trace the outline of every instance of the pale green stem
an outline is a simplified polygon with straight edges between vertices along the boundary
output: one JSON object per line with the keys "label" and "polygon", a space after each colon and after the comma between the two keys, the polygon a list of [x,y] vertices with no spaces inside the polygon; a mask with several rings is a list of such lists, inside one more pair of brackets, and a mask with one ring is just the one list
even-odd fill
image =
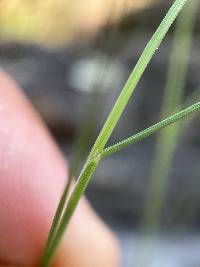
{"label": "pale green stem", "polygon": [[83,193],[84,193],[89,182],[91,177],[96,169],[100,158],[98,159],[94,159],[93,161],[87,162],[86,163],[80,175],[76,184],[75,190],[73,194],[71,196],[68,203],[67,202],[67,207],[65,212],[62,218],[58,229],[56,233],[56,237],[51,244],[50,249],[46,251],[45,257],[42,258],[41,267],[49,266],[52,262],[54,256],[59,243],[70,220],[75,208],[77,205]]}
{"label": "pale green stem", "polygon": [[[44,258],[51,245],[53,239],[56,235],[56,233],[67,199],[72,180],[73,177],[76,177],[77,170],[80,163],[89,144],[90,136],[94,132],[96,121],[94,117],[97,112],[99,108],[99,101],[100,95],[98,89],[102,87],[105,74],[104,72],[100,76],[99,71],[103,68],[98,66],[96,70],[95,69],[97,79],[92,82],[91,86],[94,90],[91,101],[88,106],[88,109],[85,115],[85,121],[90,121],[87,124],[83,123],[74,146],[74,156],[71,163],[69,177],[67,183],[65,187],[56,211],[51,227],[46,244],[43,256]],[[116,24],[114,30],[108,37],[105,45],[104,42],[104,38],[102,38],[101,46],[104,44],[104,50],[109,50],[110,46],[113,41],[118,29],[117,28],[118,24]],[[108,16],[107,21],[105,25],[109,26],[111,19],[112,21],[113,10],[116,6],[115,0],[113,0],[113,4]],[[104,66],[104,71],[108,63],[105,59]],[[124,0],[124,4],[123,12],[124,14],[126,10],[125,5],[125,0]],[[121,17],[125,16],[121,13]]]}
{"label": "pale green stem", "polygon": [[147,66],[166,34],[172,24],[187,1],[188,0],[176,0],[161,23],[157,30],[147,45],[134,69],[129,78],[116,102],[97,139],[90,153],[87,161],[80,175],[74,190],[72,193],[67,206],[64,213],[57,230],[56,236],[53,240],[52,244],[47,254],[43,257],[41,265],[42,267],[46,267],[50,265],[54,256],[59,243],[64,233],[64,231],[76,207],[90,180],[90,179],[98,164],[99,158],[99,153],[101,153],[117,123],[131,96],[136,86],[145,70]]}
{"label": "pale green stem", "polygon": [[[74,156],[72,159],[70,166],[69,176],[65,187],[59,203],[55,214],[53,220],[51,227],[45,247],[43,257],[45,257],[52,243],[53,238],[56,236],[56,232],[66,204],[69,191],[73,178],[76,177],[77,171],[82,158],[83,158],[85,151],[86,153],[91,138],[90,137],[94,132],[95,126],[97,122],[94,117],[100,109],[100,97],[99,90],[103,85],[105,73],[103,72],[100,76],[99,73],[102,67],[98,65],[96,71],[95,69],[97,79],[93,80],[91,86],[92,90],[92,93],[90,101],[88,105],[88,109],[85,115],[84,121],[90,121],[86,124],[84,123],[82,124],[74,146]],[[117,32],[117,23],[114,29],[107,39],[105,44],[105,35],[102,39],[100,46],[104,47],[104,49],[108,50],[111,44],[114,40],[114,37]],[[113,0],[113,4],[108,16],[107,21],[105,25],[109,25],[112,19],[113,11],[116,7],[115,0]],[[104,71],[108,63],[106,59],[104,63]],[[125,0],[124,3],[125,7]]]}
{"label": "pale green stem", "polygon": [[[175,112],[182,105],[187,74],[189,58],[192,45],[194,24],[198,8],[199,0],[189,1],[177,21],[177,25],[175,31],[171,56],[170,57],[170,61],[168,75],[166,85],[165,87],[164,100],[162,107],[162,117],[168,116],[171,112]],[[142,227],[155,231],[159,224],[162,209],[164,202],[168,184],[169,171],[170,171],[174,153],[177,146],[182,128],[180,123],[177,123],[174,127],[170,127],[160,132],[156,145],[155,154],[152,163],[152,167],[151,171],[149,189],[146,200],[143,223]]]}
{"label": "pale green stem", "polygon": [[197,102],[189,107],[165,119],[146,129],[116,144],[104,149],[100,154],[101,158],[103,158],[113,154],[137,142],[142,140],[147,137],[164,128],[178,121],[199,110],[200,108],[200,102]]}
{"label": "pale green stem", "polygon": [[105,149],[99,154],[94,158],[87,162],[82,171],[77,182],[75,189],[73,192],[67,205],[67,207],[58,229],[56,237],[53,241],[53,243],[50,248],[47,254],[47,257],[44,258],[41,266],[47,266],[52,262],[52,258],[61,239],[65,230],[65,229],[69,222],[75,208],[82,195],[85,191],[89,182],[91,177],[96,169],[99,163],[101,158],[108,156],[117,152],[139,141],[170,125],[182,119],[199,110],[200,110],[200,102],[197,102],[189,107],[169,117],[146,129],[141,132],[126,139],[116,144]]}
{"label": "pale green stem", "polygon": [[92,156],[96,153],[100,152],[104,147],[117,123],[131,96],[141,77],[154,54],[159,47],[162,41],[165,36],[171,25],[174,21],[185,4],[187,0],[176,0],[170,9],[158,28],[144,50],[141,56],[131,74],[120,94],[116,102],[105,123],[91,151],[90,155]]}
{"label": "pale green stem", "polygon": [[50,230],[46,244],[45,248],[44,252],[45,251],[44,255],[46,255],[48,252],[52,244],[54,238],[55,238],[58,227],[61,219],[66,202],[66,201],[69,191],[72,179],[68,179],[67,184],[65,187],[59,203],[55,214],[54,217]]}

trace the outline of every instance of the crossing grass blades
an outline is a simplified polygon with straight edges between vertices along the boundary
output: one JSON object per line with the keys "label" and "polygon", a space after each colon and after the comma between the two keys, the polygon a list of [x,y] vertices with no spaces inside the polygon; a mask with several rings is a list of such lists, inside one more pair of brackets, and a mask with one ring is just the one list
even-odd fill
{"label": "crossing grass blades", "polygon": [[173,23],[188,0],[176,0],[153,35],[143,52],[121,92],[110,113],[92,148],[84,165],[81,171],[73,191],[69,194],[69,189],[71,178],[69,179],[58,206],[43,254],[40,265],[40,267],[47,267],[51,266],[52,262],[62,238],[77,205],[80,199],[84,193],[95,171],[100,163],[101,159],[111,155],[137,142],[178,121],[185,118],[191,114],[200,110],[200,101],[166,118],[150,127],[111,146],[106,147],[107,142],[123,112],[139,81],[153,56],[159,47],[170,27]]}

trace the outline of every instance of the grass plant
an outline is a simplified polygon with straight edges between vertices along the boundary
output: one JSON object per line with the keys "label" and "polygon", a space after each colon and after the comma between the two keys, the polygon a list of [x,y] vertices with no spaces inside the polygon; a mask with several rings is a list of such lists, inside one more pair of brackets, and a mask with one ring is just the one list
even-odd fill
{"label": "grass plant", "polygon": [[[175,112],[179,107],[183,106],[184,98],[184,93],[186,82],[189,59],[193,38],[194,24],[198,8],[199,2],[198,0],[188,1],[185,8],[178,18],[173,40],[172,51],[170,57],[169,67],[167,77],[161,111],[161,117],[167,117],[171,112]],[[144,216],[144,228],[148,228],[150,232],[154,229],[156,231],[160,222],[161,211],[163,207],[168,184],[168,178],[172,163],[175,150],[177,146],[180,135],[183,130],[182,123],[178,122],[174,127],[169,127],[160,132],[157,140],[154,157],[152,162],[152,166],[150,178],[149,190],[146,201]],[[147,204],[151,202],[151,206]]]}
{"label": "grass plant", "polygon": [[[132,136],[109,147],[105,148],[107,142],[123,112],[130,98],[140,79],[148,65],[148,64],[164,38],[170,27],[188,0],[176,0],[172,6],[149,42],[143,52],[120,94],[109,115],[96,141],[93,146],[83,167],[73,190],[70,194],[67,203],[65,203],[66,197],[61,199],[58,210],[61,215],[59,218],[56,216],[52,227],[53,231],[49,232],[51,237],[48,241],[42,258],[40,266],[47,267],[51,265],[59,244],[64,234],[66,228],[80,199],[84,193],[91,179],[91,178],[99,164],[100,160],[105,157],[113,154],[128,146],[141,140],[163,128],[168,126],[173,123],[184,118],[192,113],[200,110],[200,101],[188,107],[161,121],[137,134]],[[67,185],[65,191],[67,190]]]}
{"label": "grass plant", "polygon": [[[55,234],[57,230],[58,225],[62,216],[65,205],[66,207],[67,197],[72,183],[73,177],[76,177],[78,170],[91,143],[91,136],[95,133],[97,126],[98,121],[95,116],[102,111],[102,107],[101,103],[102,99],[102,89],[104,86],[104,80],[105,72],[109,67],[109,63],[107,58],[103,58],[103,62],[98,62],[101,60],[96,59],[95,73],[97,78],[92,80],[90,88],[91,96],[89,100],[88,107],[83,115],[82,121],[83,121],[77,134],[73,148],[72,158],[70,164],[69,176],[54,217],[48,237],[46,244],[45,250],[48,251],[50,247]],[[116,36],[118,32],[118,23],[116,23],[114,28],[111,33],[107,33],[107,26],[111,24],[112,18],[112,11],[118,8],[117,4],[114,0],[112,4],[112,9],[110,9],[102,35],[100,40],[98,44],[98,49],[104,49],[108,53],[111,48]],[[125,0],[123,2],[122,13],[121,18],[126,10],[126,5]],[[88,123],[84,124],[86,120]],[[102,69],[102,64],[103,66],[103,72]]]}

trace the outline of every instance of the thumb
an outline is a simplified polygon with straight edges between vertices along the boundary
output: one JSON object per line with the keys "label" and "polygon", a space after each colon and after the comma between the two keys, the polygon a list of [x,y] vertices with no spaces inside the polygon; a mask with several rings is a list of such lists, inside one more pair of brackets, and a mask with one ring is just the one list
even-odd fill
{"label": "thumb", "polygon": [[[25,266],[36,267],[39,263],[54,213],[66,181],[67,173],[66,163],[40,119],[15,84],[1,71],[0,76],[0,193],[0,266]],[[76,211],[61,245],[57,256],[55,260],[55,266],[76,267],[111,267],[118,266],[118,248],[117,243],[113,235],[92,210],[84,198]],[[92,256],[90,252],[92,245]]]}

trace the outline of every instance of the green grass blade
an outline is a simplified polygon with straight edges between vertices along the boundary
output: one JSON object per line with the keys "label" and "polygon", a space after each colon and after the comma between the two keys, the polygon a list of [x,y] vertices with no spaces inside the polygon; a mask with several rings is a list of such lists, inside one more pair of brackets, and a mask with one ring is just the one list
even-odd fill
{"label": "green grass blade", "polygon": [[[95,71],[96,73],[96,78],[92,81],[91,86],[91,98],[87,104],[87,109],[83,117],[83,122],[77,135],[73,149],[73,155],[72,159],[70,163],[69,176],[54,217],[45,247],[43,257],[45,257],[49,250],[52,243],[53,238],[56,236],[56,232],[62,216],[64,208],[66,204],[69,191],[73,178],[77,176],[78,168],[89,148],[91,142],[92,142],[91,138],[94,134],[97,127],[98,120],[96,119],[96,115],[101,112],[102,92],[101,90],[103,86],[104,82],[104,77],[107,72],[105,74],[105,68],[109,66],[108,59],[104,59],[102,64],[104,65],[103,71],[100,76],[100,72],[102,68],[101,64],[97,64]],[[113,4],[107,17],[106,25],[98,44],[99,50],[104,49],[108,54],[112,47],[112,43],[115,43],[115,38],[118,32],[118,23],[116,23],[114,28],[113,28],[112,32],[107,33],[107,26],[111,23],[113,15],[113,10],[118,8],[117,7],[115,0],[113,0]],[[123,19],[126,9],[126,4],[125,0],[123,2],[123,7],[121,16]],[[85,121],[89,122],[86,125]],[[97,63],[100,61],[96,59]]]}
{"label": "green grass blade", "polygon": [[99,158],[94,161],[87,162],[84,167],[80,175],[76,185],[74,193],[73,192],[71,196],[68,203],[67,202],[67,207],[59,225],[59,227],[56,233],[56,237],[54,238],[49,250],[46,251],[45,257],[43,257],[40,266],[43,267],[50,266],[53,260],[54,255],[63,235],[67,225],[68,225],[74,211],[79,201],[89,182],[90,177],[92,176],[98,165],[100,158]]}
{"label": "green grass blade", "polygon": [[52,244],[54,238],[55,238],[58,227],[62,216],[66,201],[67,197],[70,187],[71,183],[71,179],[68,179],[67,185],[65,187],[62,195],[58,206],[56,212],[54,216],[53,222],[51,226],[47,241],[46,243],[44,255],[46,255],[48,252]]}
{"label": "green grass blade", "polygon": [[117,100],[100,133],[94,145],[90,155],[100,152],[104,147],[108,140],[120,117],[128,102],[134,90],[138,83],[148,64],[161,43],[167,32],[186,2],[188,0],[176,0],[170,9],[158,28],[144,50],[141,56],[131,74],[120,94]]}
{"label": "green grass blade", "polygon": [[[183,100],[187,74],[190,53],[192,45],[194,25],[196,14],[198,10],[199,0],[194,0],[188,2],[179,18],[178,18],[174,36],[172,51],[170,58],[169,68],[162,107],[162,117],[166,117],[171,113],[177,111],[177,108],[181,107]],[[149,189],[147,195],[145,208],[144,210],[143,227],[149,229],[149,231],[154,230],[159,226],[160,219],[162,208],[164,204],[168,183],[169,172],[170,172],[174,154],[183,128],[183,123],[181,122],[160,132],[157,140],[154,157],[152,163],[150,178]]]}
{"label": "green grass blade", "polygon": [[162,111],[162,116],[164,117],[175,111],[183,102],[184,88],[185,86],[187,73],[190,54],[191,49],[193,40],[194,26],[197,12],[199,3],[199,0],[193,0],[188,2],[185,8],[182,13],[179,17],[177,21],[177,25],[175,31],[173,41],[172,51],[170,57],[169,68],[165,87],[163,100]]}
{"label": "green grass blade", "polygon": [[197,112],[200,108],[200,102],[198,102],[181,111],[165,119],[146,129],[122,141],[118,143],[103,150],[100,154],[101,158],[106,157],[115,153],[135,143],[140,141],[149,136],[166,127],[186,117],[192,113]]}
{"label": "green grass blade", "polygon": [[75,188],[71,195],[65,211],[60,223],[54,239],[47,254],[43,257],[42,262],[40,266],[44,267],[48,267],[51,263],[54,256],[59,243],[64,233],[64,231],[75,209],[89,182],[91,177],[97,166],[100,158],[98,157],[100,152],[102,151],[108,140],[118,121],[130,98],[136,86],[145,70],[147,66],[166,34],[171,25],[174,21],[183,7],[187,0],[176,0],[161,23],[157,30],[146,47],[134,69],[129,78],[116,102],[97,139],[90,153],[87,161],[80,175]]}
{"label": "green grass blade", "polygon": [[[73,177],[77,176],[78,169],[82,160],[87,152],[90,146],[90,142],[92,142],[91,137],[95,135],[95,131],[97,128],[97,121],[96,116],[103,109],[101,104],[103,100],[102,95],[102,91],[105,76],[108,72],[106,68],[109,64],[108,59],[104,59],[102,63],[104,66],[103,71],[101,71],[102,67],[101,64],[97,65],[95,71],[96,75],[90,86],[92,90],[91,98],[87,104],[87,108],[83,117],[83,121],[80,128],[76,138],[73,150],[73,157],[70,164],[69,176],[65,187],[59,203],[55,214],[53,220],[43,254],[43,259],[47,255],[53,240],[56,235],[56,232],[65,208],[70,188],[72,183]],[[107,30],[103,30],[102,36],[98,44],[99,50],[104,49],[108,54],[112,47],[115,41],[115,38],[118,32],[118,28],[119,24],[117,22],[113,28],[112,32],[107,33]],[[113,9],[117,7],[115,0],[113,0],[113,5],[110,11],[105,25],[109,26],[112,20]],[[124,0],[123,5],[121,17],[124,17],[126,12],[126,1]],[[85,125],[85,121],[90,122]]]}

